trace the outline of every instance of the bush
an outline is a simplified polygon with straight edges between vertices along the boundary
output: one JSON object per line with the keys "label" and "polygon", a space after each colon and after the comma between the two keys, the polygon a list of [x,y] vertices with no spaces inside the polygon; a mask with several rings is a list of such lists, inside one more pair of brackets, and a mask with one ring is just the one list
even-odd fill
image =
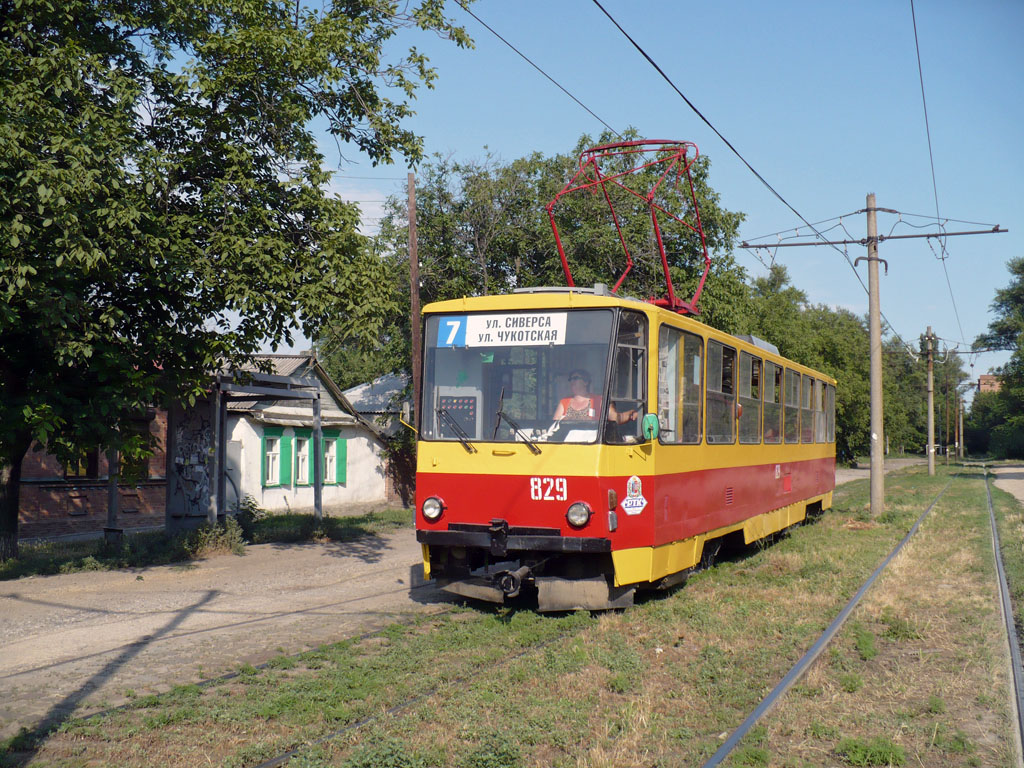
{"label": "bush", "polygon": [[267,511],[260,507],[254,498],[248,494],[235,506],[234,517],[241,529],[242,535],[247,542],[254,543],[254,538],[258,521],[264,520],[267,515]]}
{"label": "bush", "polygon": [[241,526],[233,517],[228,516],[223,523],[213,525],[205,524],[185,536],[182,546],[189,559],[196,559],[216,554],[245,554],[245,542],[243,538]]}

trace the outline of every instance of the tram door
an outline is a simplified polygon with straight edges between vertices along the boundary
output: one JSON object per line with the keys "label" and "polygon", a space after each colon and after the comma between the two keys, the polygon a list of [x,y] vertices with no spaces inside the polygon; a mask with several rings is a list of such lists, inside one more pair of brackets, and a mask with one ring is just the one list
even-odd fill
{"label": "tram door", "polygon": [[648,367],[647,361],[648,327],[647,317],[642,313],[627,310],[621,312],[616,337],[616,344],[613,358],[609,394],[609,406],[605,437],[606,442],[635,444],[643,441],[641,426],[643,417],[648,411],[647,385]]}

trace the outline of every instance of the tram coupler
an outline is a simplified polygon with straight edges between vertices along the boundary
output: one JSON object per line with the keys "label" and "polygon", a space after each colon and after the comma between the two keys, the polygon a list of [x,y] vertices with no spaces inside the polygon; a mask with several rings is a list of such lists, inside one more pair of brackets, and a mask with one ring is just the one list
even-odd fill
{"label": "tram coupler", "polygon": [[519,594],[523,581],[532,577],[531,569],[527,566],[523,566],[513,571],[505,571],[497,576],[497,583],[506,597],[515,597]]}

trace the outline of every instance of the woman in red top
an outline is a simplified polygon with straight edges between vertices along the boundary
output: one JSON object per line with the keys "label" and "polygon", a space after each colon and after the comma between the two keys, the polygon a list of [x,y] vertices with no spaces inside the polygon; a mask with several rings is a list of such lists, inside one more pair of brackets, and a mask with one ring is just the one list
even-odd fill
{"label": "woman in red top", "polygon": [[[601,410],[601,397],[590,393],[591,378],[588,372],[582,369],[577,369],[570,372],[568,379],[572,395],[560,400],[553,417],[556,422],[563,419],[576,420],[596,420]],[[617,424],[636,420],[638,413],[634,410],[618,413],[611,403],[609,407],[608,419]]]}

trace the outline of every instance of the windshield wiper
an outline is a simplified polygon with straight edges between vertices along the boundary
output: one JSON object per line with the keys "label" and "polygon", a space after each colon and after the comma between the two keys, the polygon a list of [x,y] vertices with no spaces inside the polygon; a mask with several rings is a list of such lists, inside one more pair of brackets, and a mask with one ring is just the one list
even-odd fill
{"label": "windshield wiper", "polygon": [[470,453],[476,453],[477,449],[471,444],[469,436],[450,413],[444,407],[439,407],[435,409],[437,414],[450,426],[465,449]]}
{"label": "windshield wiper", "polygon": [[527,445],[531,451],[536,455],[541,454],[541,450],[536,444],[511,417],[503,412],[500,407],[496,414],[496,427],[495,431],[497,431],[497,425],[502,418],[512,427],[515,432]]}

